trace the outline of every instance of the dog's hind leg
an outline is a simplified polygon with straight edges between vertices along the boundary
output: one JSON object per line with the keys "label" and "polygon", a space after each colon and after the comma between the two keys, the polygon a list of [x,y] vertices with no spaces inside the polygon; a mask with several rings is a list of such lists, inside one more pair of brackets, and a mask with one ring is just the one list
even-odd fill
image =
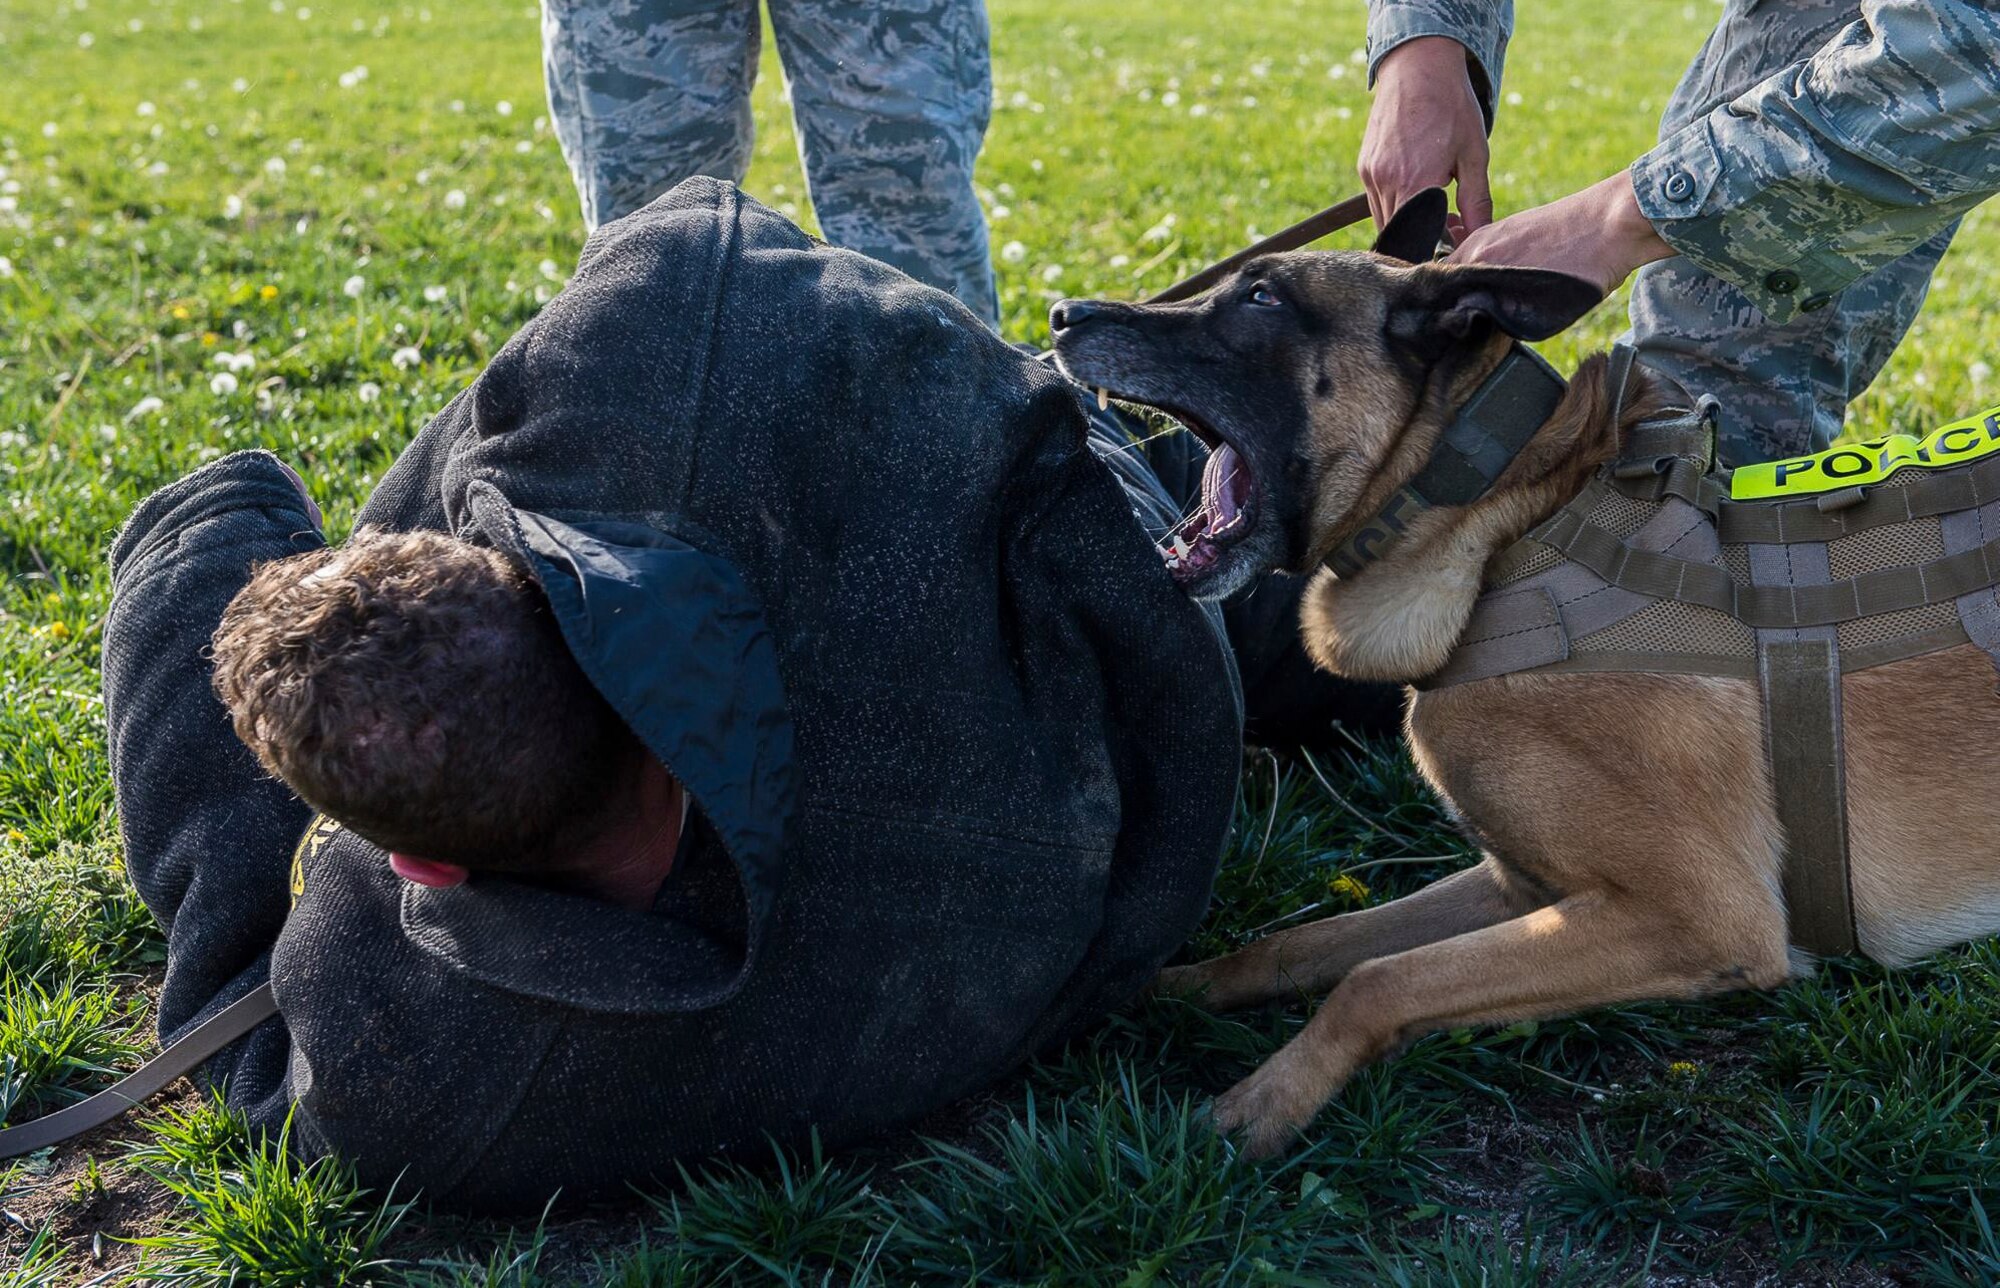
{"label": "dog's hind leg", "polygon": [[1322,994],[1363,962],[1485,928],[1532,911],[1546,902],[1489,858],[1471,868],[1449,875],[1401,899],[1271,934],[1229,954],[1189,966],[1168,968],[1155,981],[1156,992],[1184,995],[1218,1011]]}
{"label": "dog's hind leg", "polygon": [[1776,986],[1789,971],[1783,916],[1774,908],[1758,916],[1754,904],[1718,898],[1689,900],[1669,914],[1643,895],[1599,889],[1570,896],[1523,916],[1432,944],[1361,963],[1339,984],[1298,1036],[1215,1104],[1216,1128],[1237,1136],[1253,1156],[1280,1150],[1359,1067],[1422,1035],[1445,1028],[1550,1017],[1621,1002],[1701,996],[1740,988]]}

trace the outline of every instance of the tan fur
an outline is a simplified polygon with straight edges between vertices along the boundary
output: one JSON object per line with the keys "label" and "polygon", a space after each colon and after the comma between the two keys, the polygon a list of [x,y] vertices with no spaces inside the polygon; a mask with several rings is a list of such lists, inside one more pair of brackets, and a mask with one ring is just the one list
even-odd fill
{"label": "tan fur", "polygon": [[[1222,958],[1164,972],[1159,986],[1226,1009],[1332,990],[1299,1036],[1217,1102],[1215,1122],[1258,1154],[1280,1149],[1360,1067],[1427,1031],[1560,1015],[1602,1005],[1778,986],[1795,971],[1779,884],[1781,846],[1754,682],[1712,677],[1603,672],[1511,675],[1414,695],[1406,725],[1416,765],[1480,840],[1482,862],[1401,900],[1277,933]],[[2000,765],[2000,703],[1991,660],[1967,645],[1854,674],[1844,681],[1849,819],[1857,919],[1864,950],[1888,963],[2000,930]],[[1322,667],[1356,678],[1409,681],[1437,669],[1463,629],[1489,558],[1574,496],[1618,442],[1598,359],[1579,372],[1567,400],[1485,500],[1461,509],[1430,512],[1386,558],[1349,580],[1318,572],[1301,614],[1306,646]],[[1343,412],[1314,427],[1322,504],[1312,509],[1315,558],[1417,471],[1455,402],[1492,364],[1481,363],[1450,388],[1380,396],[1374,406],[1411,408],[1400,427],[1341,444]],[[1643,388],[1625,424],[1656,411]]]}

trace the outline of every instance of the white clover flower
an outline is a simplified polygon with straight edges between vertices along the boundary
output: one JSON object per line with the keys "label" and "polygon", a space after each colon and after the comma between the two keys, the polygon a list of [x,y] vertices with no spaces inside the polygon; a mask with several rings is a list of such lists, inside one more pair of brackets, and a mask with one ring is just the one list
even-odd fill
{"label": "white clover flower", "polygon": [[124,419],[127,423],[140,418],[157,414],[164,409],[164,401],[156,396],[149,395],[140,399],[126,414]]}
{"label": "white clover flower", "polygon": [[1505,101],[1508,105],[1515,106],[1521,105],[1524,101],[1524,96],[1518,91],[1511,91],[1505,94]]}
{"label": "white clover flower", "polygon": [[465,102],[461,99],[453,99],[449,105],[449,109],[455,113],[463,113],[465,110]]}
{"label": "white clover flower", "polygon": [[531,141],[527,140],[520,140],[515,144],[514,151],[518,154],[527,154],[531,152],[533,145]]}
{"label": "white clover flower", "polygon": [[96,425],[96,431],[100,438],[108,443],[116,440],[119,432],[117,426],[107,423]]}
{"label": "white clover flower", "polygon": [[225,396],[237,393],[239,386],[238,378],[232,373],[225,371],[214,374],[209,381],[209,386],[213,394],[220,396]]}
{"label": "white clover flower", "polygon": [[1041,274],[1042,280],[1047,283],[1053,283],[1061,279],[1064,271],[1063,266],[1056,264],[1050,264],[1043,268]]}
{"label": "white clover flower", "polygon": [[46,122],[42,127],[42,134],[44,138],[51,139],[55,138],[58,132],[58,126],[53,122]]}
{"label": "white clover flower", "polygon": [[1204,117],[1208,115],[1210,110],[1208,105],[1197,103],[1190,108],[1190,117]]}
{"label": "white clover flower", "polygon": [[263,168],[268,175],[275,177],[283,176],[288,168],[286,161],[281,156],[273,156],[264,163]]}
{"label": "white clover flower", "polygon": [[366,288],[366,280],[357,273],[346,280],[342,288],[343,294],[350,298],[360,298]]}
{"label": "white clover flower", "polygon": [[1114,269],[1124,267],[1130,263],[1130,256],[1123,254],[1114,254],[1108,261],[1108,266]]}
{"label": "white clover flower", "polygon": [[546,284],[537,284],[533,293],[535,301],[539,304],[546,304],[552,297],[552,293]]}
{"label": "white clover flower", "polygon": [[357,387],[357,396],[362,403],[369,404],[378,400],[381,393],[380,385],[371,381],[364,381]]}
{"label": "white clover flower", "polygon": [[79,35],[77,41],[79,48],[88,49],[92,47],[96,41],[93,33],[85,32]]}
{"label": "white clover flower", "polygon": [[405,370],[421,364],[423,360],[420,349],[414,346],[405,346],[395,351],[391,359],[393,365],[399,370]]}
{"label": "white clover flower", "polygon": [[242,373],[254,370],[257,361],[254,354],[246,350],[238,353],[223,351],[216,354],[213,359],[214,364],[226,368],[229,372]]}
{"label": "white clover flower", "polygon": [[502,100],[495,103],[495,111],[502,117],[511,116],[514,107],[510,101]]}
{"label": "white clover flower", "polygon": [[25,433],[13,430],[0,431],[0,449],[18,449],[27,447],[30,441]]}
{"label": "white clover flower", "polygon": [[250,87],[250,83],[246,78],[238,77],[233,80],[231,86],[232,90],[240,95],[247,92]]}
{"label": "white clover flower", "polygon": [[434,304],[443,302],[449,298],[449,288],[441,285],[432,285],[424,288],[423,295],[426,302]]}
{"label": "white clover flower", "polygon": [[[1968,366],[1967,373],[1975,386],[1983,385],[1992,375],[1993,369],[1986,361],[1975,361]],[[5,276],[4,272],[0,272],[0,276]]]}
{"label": "white clover flower", "polygon": [[455,211],[465,209],[467,202],[466,194],[461,189],[452,189],[445,194],[444,205],[446,209]]}
{"label": "white clover flower", "polygon": [[0,279],[10,278],[15,275],[15,267],[11,259],[0,255]]}
{"label": "white clover flower", "polygon": [[153,117],[156,113],[156,105],[150,101],[142,101],[137,105],[136,112],[139,117]]}
{"label": "white clover flower", "polygon": [[538,271],[543,278],[551,281],[558,280],[560,273],[559,267],[554,260],[545,258],[538,264]]}
{"label": "white clover flower", "polygon": [[254,337],[247,324],[239,319],[232,324],[232,332],[234,337],[238,342],[247,343]]}
{"label": "white clover flower", "polygon": [[1163,106],[1172,107],[1178,104],[1180,100],[1180,96],[1177,90],[1168,90],[1160,96],[1160,102]]}
{"label": "white clover flower", "polygon": [[240,195],[230,194],[224,197],[222,205],[222,216],[227,220],[234,220],[240,218],[244,209],[244,204]]}
{"label": "white clover flower", "polygon": [[169,165],[163,161],[155,161],[147,167],[146,172],[148,176],[157,178],[166,175],[169,171]]}
{"label": "white clover flower", "polygon": [[1011,208],[1003,204],[1001,205],[995,205],[990,212],[990,219],[996,221],[1007,218],[1011,215]]}
{"label": "white clover flower", "polygon": [[1021,241],[1011,241],[1002,246],[1001,257],[1004,262],[1011,263],[1020,263],[1026,258],[1027,249]]}

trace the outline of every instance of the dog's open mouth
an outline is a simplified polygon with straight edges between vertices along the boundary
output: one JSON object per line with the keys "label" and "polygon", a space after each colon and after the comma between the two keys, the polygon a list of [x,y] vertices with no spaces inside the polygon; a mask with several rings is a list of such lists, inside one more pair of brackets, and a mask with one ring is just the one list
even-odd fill
{"label": "dog's open mouth", "polygon": [[1177,582],[1188,583],[1215,566],[1225,550],[1247,537],[1254,526],[1254,482],[1248,464],[1227,442],[1213,448],[1205,467],[1195,510],[1169,533],[1158,546],[1169,570]]}

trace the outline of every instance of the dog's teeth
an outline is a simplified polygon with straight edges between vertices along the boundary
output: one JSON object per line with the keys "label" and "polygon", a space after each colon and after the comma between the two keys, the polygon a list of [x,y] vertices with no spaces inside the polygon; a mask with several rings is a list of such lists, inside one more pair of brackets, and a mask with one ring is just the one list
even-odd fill
{"label": "dog's teeth", "polygon": [[1108,409],[1108,390],[1100,385],[1097,391],[1097,404],[1100,411]]}
{"label": "dog's teeth", "polygon": [[1179,537],[1175,537],[1171,549],[1174,557],[1177,562],[1185,558],[1190,548],[1187,542]]}

